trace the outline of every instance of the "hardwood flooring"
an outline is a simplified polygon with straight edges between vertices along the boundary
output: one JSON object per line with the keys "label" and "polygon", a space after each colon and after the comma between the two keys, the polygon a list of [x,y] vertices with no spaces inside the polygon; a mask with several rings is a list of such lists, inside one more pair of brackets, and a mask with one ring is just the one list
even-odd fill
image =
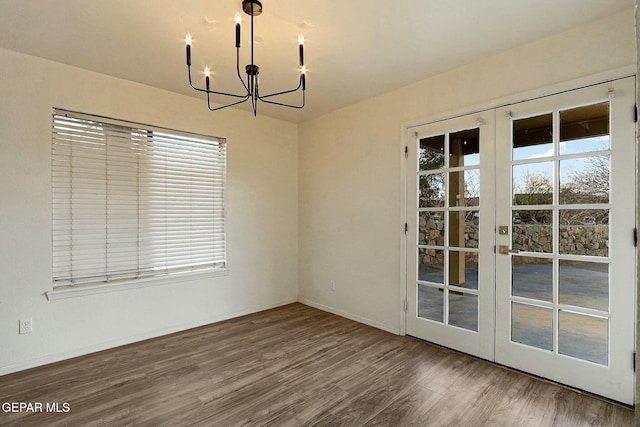
{"label": "hardwood flooring", "polygon": [[452,351],[410,338],[398,336],[299,304],[291,305],[0,377],[0,404],[11,402],[52,403],[69,403],[68,412],[37,412],[7,413],[0,410],[0,426],[86,425],[101,426],[180,426],[184,425],[209,426],[516,426],[635,426],[634,414],[631,410]]}

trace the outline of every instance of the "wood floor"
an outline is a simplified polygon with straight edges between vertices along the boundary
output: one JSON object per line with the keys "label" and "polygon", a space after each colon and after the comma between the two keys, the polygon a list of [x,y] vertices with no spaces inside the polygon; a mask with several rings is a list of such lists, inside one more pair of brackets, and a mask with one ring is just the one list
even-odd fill
{"label": "wood floor", "polygon": [[66,401],[69,412],[18,413],[0,413],[0,426],[82,425],[147,426],[171,425],[224,426],[249,425],[302,426],[634,426],[634,414],[631,410],[470,357],[410,338],[397,336],[299,304],[287,306],[22,372],[0,377],[0,402],[58,402],[62,412]]}

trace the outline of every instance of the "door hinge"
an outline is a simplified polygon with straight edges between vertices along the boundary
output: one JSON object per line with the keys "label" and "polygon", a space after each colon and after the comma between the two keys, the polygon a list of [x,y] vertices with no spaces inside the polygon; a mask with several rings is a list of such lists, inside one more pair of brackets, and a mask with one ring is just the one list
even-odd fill
{"label": "door hinge", "polygon": [[638,239],[638,229],[636,228],[634,228],[633,236],[634,242],[634,247],[637,247]]}
{"label": "door hinge", "polygon": [[[404,299],[403,302],[403,311],[406,313],[408,310],[408,303],[407,299]],[[635,358],[634,359],[635,361]]]}
{"label": "door hinge", "polygon": [[405,235],[407,234],[408,230],[408,223],[405,223],[404,226],[404,231]]}
{"label": "door hinge", "polygon": [[638,106],[636,105],[634,105],[634,122],[638,122]]}
{"label": "door hinge", "polygon": [[633,370],[635,373],[636,369],[636,352],[633,352],[632,354],[632,358]]}
{"label": "door hinge", "polygon": [[405,146],[404,153],[405,158],[408,158],[408,146]]}

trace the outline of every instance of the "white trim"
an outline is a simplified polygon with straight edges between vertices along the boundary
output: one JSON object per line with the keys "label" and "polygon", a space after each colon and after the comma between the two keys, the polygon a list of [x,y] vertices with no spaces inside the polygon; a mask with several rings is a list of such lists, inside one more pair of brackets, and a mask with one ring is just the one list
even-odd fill
{"label": "white trim", "polygon": [[135,289],[153,286],[164,285],[185,281],[209,278],[229,275],[231,271],[227,268],[214,270],[179,273],[166,275],[161,277],[157,276],[132,280],[126,280],[114,282],[89,285],[72,286],[55,288],[51,291],[46,292],[47,299],[51,301],[97,294],[104,293]]}
{"label": "white trim", "polygon": [[401,184],[400,201],[400,270],[399,283],[400,291],[399,330],[399,334],[403,336],[406,335],[407,312],[405,311],[406,303],[408,297],[407,290],[407,234],[404,230],[404,225],[408,224],[407,207],[407,177],[408,159],[405,155],[405,147],[408,147],[410,137],[408,137],[409,129],[401,125],[400,152],[401,152],[400,161],[400,171],[401,175],[400,180]]}
{"label": "white trim", "polygon": [[296,299],[289,299],[281,302],[264,306],[257,306],[237,311],[214,316],[200,320],[136,335],[59,353],[25,361],[6,366],[0,367],[0,376],[69,359],[130,344],[167,335],[235,318],[295,303]]}
{"label": "white trim", "polygon": [[359,323],[365,324],[373,327],[396,335],[400,335],[400,330],[397,328],[384,325],[367,318],[356,315],[333,308],[310,300],[305,298],[302,298],[297,301],[302,304],[346,318],[355,321]]}

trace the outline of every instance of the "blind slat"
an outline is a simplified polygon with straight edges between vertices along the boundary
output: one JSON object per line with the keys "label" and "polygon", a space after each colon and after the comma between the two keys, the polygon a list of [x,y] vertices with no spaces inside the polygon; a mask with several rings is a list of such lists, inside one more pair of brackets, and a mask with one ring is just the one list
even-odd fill
{"label": "blind slat", "polygon": [[53,115],[52,132],[53,262],[54,286],[84,283],[93,283],[169,274],[197,269],[224,267],[226,263],[225,220],[226,143],[221,139],[56,109]]}

